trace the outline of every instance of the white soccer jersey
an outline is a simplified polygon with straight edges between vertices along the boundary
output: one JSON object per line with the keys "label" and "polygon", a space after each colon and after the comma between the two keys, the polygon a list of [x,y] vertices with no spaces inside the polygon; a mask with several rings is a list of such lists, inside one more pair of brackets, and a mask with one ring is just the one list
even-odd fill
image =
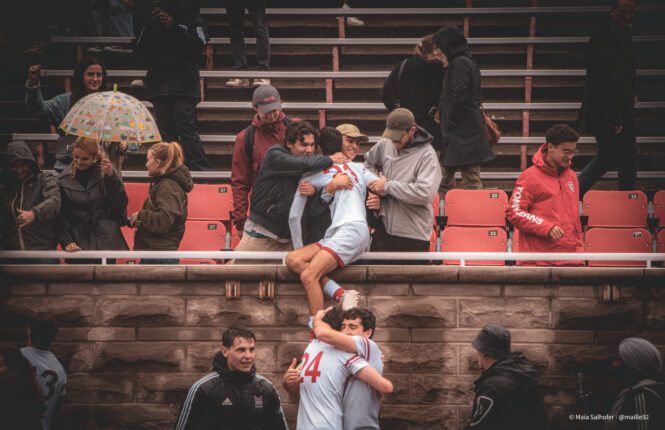
{"label": "white soccer jersey", "polygon": [[[323,171],[303,176],[302,180],[307,180],[317,189],[322,188],[329,184],[338,173],[346,173],[351,179],[353,183],[353,190],[339,190],[334,194],[334,198],[330,206],[332,222],[330,228],[334,228],[350,222],[361,222],[366,223],[366,216],[365,201],[367,184],[379,178],[370,171],[362,163],[351,162],[342,164],[336,164]],[[296,192],[289,216],[289,221],[294,248],[302,247],[301,217],[308,197]]]}
{"label": "white soccer jersey", "polygon": [[[381,404],[381,394],[370,386],[354,377],[350,377],[347,381],[343,396],[343,430],[376,430],[380,429],[379,424],[379,415]],[[383,370],[383,364],[379,347],[371,340],[364,337],[354,336],[358,355],[363,356],[376,371],[382,374]]]}
{"label": "white soccer jersey", "polygon": [[42,418],[42,429],[46,430],[50,429],[50,422],[53,418],[58,400],[66,394],[65,386],[67,381],[67,376],[63,367],[56,357],[49,351],[39,349],[32,347],[25,347],[20,349],[22,354],[36,369],[36,378],[42,390],[46,403],[46,409]]}
{"label": "white soccer jersey", "polygon": [[315,339],[309,345],[303,354],[300,378],[300,401],[297,420],[297,429],[306,430],[341,430],[343,425],[343,417],[342,406],[344,386],[347,377],[355,375],[369,363],[359,355],[340,351],[325,343]]}

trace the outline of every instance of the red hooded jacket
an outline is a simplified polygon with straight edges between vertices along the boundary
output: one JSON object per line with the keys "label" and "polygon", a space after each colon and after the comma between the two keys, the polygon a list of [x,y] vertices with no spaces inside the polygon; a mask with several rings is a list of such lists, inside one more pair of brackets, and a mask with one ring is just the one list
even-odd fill
{"label": "red hooded jacket", "polygon": [[[275,144],[283,145],[286,129],[284,122],[285,115],[282,111],[276,122],[263,124],[256,113],[251,123],[254,128],[254,146],[251,166],[245,150],[245,128],[236,137],[233,150],[231,178],[234,209],[232,219],[238,231],[242,231],[248,215],[249,201],[249,195],[255,181],[262,162],[268,149]],[[296,117],[292,121],[299,121]]]}
{"label": "red hooded jacket", "polygon": [[[557,169],[549,166],[545,161],[547,147],[545,143],[532,158],[533,165],[519,176],[506,211],[506,217],[519,231],[519,252],[584,252],[581,223],[579,213],[579,191],[577,176],[569,167],[559,173]],[[518,265],[585,265],[580,261],[522,261]],[[551,239],[548,235],[551,228],[556,225],[564,231],[564,236],[558,240]]]}

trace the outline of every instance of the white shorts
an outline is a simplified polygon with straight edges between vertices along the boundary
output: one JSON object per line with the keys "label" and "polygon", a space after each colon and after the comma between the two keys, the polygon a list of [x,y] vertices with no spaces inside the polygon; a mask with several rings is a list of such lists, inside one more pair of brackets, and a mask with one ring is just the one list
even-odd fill
{"label": "white shorts", "polygon": [[357,260],[364,251],[368,247],[370,238],[367,224],[364,222],[350,222],[334,228],[329,228],[326,232],[324,238],[315,243],[319,248],[328,252],[335,258],[341,267],[343,267]]}

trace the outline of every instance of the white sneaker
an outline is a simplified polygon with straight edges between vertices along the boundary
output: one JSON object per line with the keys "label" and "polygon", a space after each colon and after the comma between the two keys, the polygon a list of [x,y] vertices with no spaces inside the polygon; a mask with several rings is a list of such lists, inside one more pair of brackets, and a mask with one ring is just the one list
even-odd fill
{"label": "white sneaker", "polygon": [[258,78],[253,80],[253,86],[258,87],[256,86],[270,85],[271,82],[270,79],[264,78]]}
{"label": "white sneaker", "polygon": [[[357,17],[348,16],[350,17],[346,17],[346,22],[348,26],[363,26],[365,22]],[[348,4],[344,3],[342,7],[344,9],[351,9],[351,8]]]}
{"label": "white sneaker", "polygon": [[341,304],[342,310],[347,310],[358,306],[360,295],[357,290],[350,290],[346,289],[344,294],[342,298]]}
{"label": "white sneaker", "polygon": [[135,88],[144,88],[145,86],[145,84],[143,80],[141,79],[134,79],[136,80],[132,80],[130,84],[130,87]]}
{"label": "white sneaker", "polygon": [[111,46],[106,46],[102,49],[107,52],[119,54],[132,54],[133,50],[129,48],[123,48],[122,46],[118,45],[113,45]]}
{"label": "white sneaker", "polygon": [[103,52],[103,48],[98,46],[89,46],[86,51],[87,53],[98,54]]}
{"label": "white sneaker", "polygon": [[249,85],[249,79],[245,79],[235,78],[234,79],[230,79],[226,82],[226,86],[231,87],[248,87]]}

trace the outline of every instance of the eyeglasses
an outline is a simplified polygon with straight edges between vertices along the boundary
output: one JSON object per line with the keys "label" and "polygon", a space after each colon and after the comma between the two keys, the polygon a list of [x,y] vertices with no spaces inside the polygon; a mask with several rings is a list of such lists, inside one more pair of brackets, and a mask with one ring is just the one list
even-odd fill
{"label": "eyeglasses", "polygon": [[567,157],[571,158],[576,156],[579,155],[579,150],[572,151],[568,150],[562,150],[562,153]]}

